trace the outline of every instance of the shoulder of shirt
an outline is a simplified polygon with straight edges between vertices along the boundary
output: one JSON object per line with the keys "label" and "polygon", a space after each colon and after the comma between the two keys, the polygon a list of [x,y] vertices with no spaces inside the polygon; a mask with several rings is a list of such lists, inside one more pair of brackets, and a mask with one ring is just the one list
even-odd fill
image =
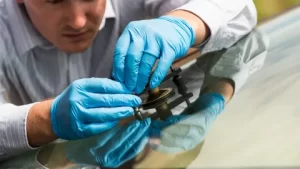
{"label": "shoulder of shirt", "polygon": [[[7,34],[7,25],[6,27],[4,16],[2,15],[1,8],[0,9],[0,31],[1,29],[0,34],[0,51],[1,49],[0,54],[1,54],[0,57],[4,57],[2,56],[5,52],[5,45],[6,47],[5,43],[7,38],[5,37],[7,37],[6,32]],[[1,2],[1,0],[0,0],[0,4]]]}
{"label": "shoulder of shirt", "polygon": [[12,57],[8,56],[10,52],[10,50],[14,48],[14,44],[12,42],[11,33],[8,28],[8,24],[6,16],[2,11],[4,11],[1,8],[4,8],[1,5],[2,2],[3,4],[3,0],[0,0],[0,33],[0,59],[1,65],[5,59],[7,61],[12,59]]}

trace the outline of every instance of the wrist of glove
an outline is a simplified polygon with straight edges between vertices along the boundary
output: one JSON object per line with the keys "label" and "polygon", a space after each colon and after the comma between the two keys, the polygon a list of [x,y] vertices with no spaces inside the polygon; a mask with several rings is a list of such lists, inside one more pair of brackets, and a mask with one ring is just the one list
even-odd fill
{"label": "wrist of glove", "polygon": [[[177,17],[169,16],[162,16],[158,18],[157,19],[157,20],[161,20],[165,22],[169,22],[170,26],[170,28],[172,27],[178,34],[180,39],[181,39],[180,43],[182,43],[183,50],[182,53],[178,52],[178,54],[175,58],[181,57],[185,55],[188,49],[194,45],[196,38],[196,34],[194,29],[183,19]],[[175,43],[175,39],[174,37],[174,41]]]}
{"label": "wrist of glove", "polygon": [[226,102],[224,96],[218,93],[209,92],[199,96],[199,98],[192,104],[191,108],[186,109],[183,113],[184,114],[195,114],[205,112],[205,113],[215,117],[217,116],[224,110]]}
{"label": "wrist of glove", "polygon": [[207,93],[200,96],[192,105],[191,109],[186,109],[182,114],[170,117],[165,121],[153,121],[151,125],[152,129],[151,133],[151,137],[154,137],[160,139],[160,143],[156,145],[151,145],[155,150],[166,153],[177,153],[190,150],[194,148],[203,141],[207,133],[216,119],[219,114],[223,111],[225,104],[225,100],[223,96],[219,94],[213,93]]}

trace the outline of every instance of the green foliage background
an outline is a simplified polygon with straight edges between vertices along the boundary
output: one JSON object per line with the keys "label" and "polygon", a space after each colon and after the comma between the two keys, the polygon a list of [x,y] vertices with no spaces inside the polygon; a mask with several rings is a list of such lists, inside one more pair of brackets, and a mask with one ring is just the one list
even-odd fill
{"label": "green foliage background", "polygon": [[300,5],[300,0],[254,0],[258,13],[258,17],[259,21],[266,19],[273,16],[281,13],[288,9],[294,7],[292,6]]}

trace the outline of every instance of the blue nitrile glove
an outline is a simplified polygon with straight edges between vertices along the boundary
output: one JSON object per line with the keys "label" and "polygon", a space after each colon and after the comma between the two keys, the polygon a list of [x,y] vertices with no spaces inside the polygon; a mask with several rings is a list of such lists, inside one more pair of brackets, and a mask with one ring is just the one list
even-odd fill
{"label": "blue nitrile glove", "polygon": [[144,148],[148,144],[149,129],[152,119],[148,118],[142,121],[136,120],[127,126],[122,126],[116,133],[114,132],[109,133],[104,137],[100,139],[96,146],[92,147],[90,151],[93,157],[95,157],[96,161],[100,166],[116,168],[138,155]]}
{"label": "blue nitrile glove", "polygon": [[139,94],[143,91],[149,79],[149,75],[150,75],[157,59],[159,59],[157,67],[150,80],[150,88],[155,88],[162,82],[174,60],[185,55],[190,47],[194,44],[195,38],[195,33],[192,27],[184,20],[176,17],[167,16],[163,16],[155,19],[136,21],[131,22],[125,29],[119,39],[116,46],[114,59],[113,72],[113,76],[115,80],[125,83],[126,87],[130,90],[132,90]]}
{"label": "blue nitrile glove", "polygon": [[50,112],[51,122],[54,133],[61,139],[72,140],[92,136],[98,134],[111,128],[117,124],[120,119],[133,115],[134,111],[132,107],[140,106],[142,100],[138,97],[130,94],[131,92],[122,84],[118,82],[103,78],[91,78],[89,79],[82,79],[74,81],[73,83],[58,96],[54,100]]}
{"label": "blue nitrile glove", "polygon": [[222,95],[214,93],[206,93],[199,97],[192,105],[191,109],[186,109],[181,115],[177,115],[169,117],[166,121],[153,121],[151,125],[151,132],[150,136],[153,137],[160,138],[160,143],[157,145],[153,145],[153,148],[158,151],[166,153],[177,153],[186,151],[190,150],[194,148],[203,141],[207,133],[215,120],[219,114],[223,111],[225,103],[224,97]]}
{"label": "blue nitrile glove", "polygon": [[92,155],[90,150],[93,150],[103,146],[105,142],[111,141],[112,137],[122,129],[122,127],[118,125],[116,125],[111,129],[101,133],[101,134],[90,137],[86,139],[82,139],[73,141],[69,141],[62,144],[65,144],[65,150],[67,159],[71,161],[73,163],[77,165],[88,165],[99,166],[99,165],[96,160],[97,160],[97,157]]}

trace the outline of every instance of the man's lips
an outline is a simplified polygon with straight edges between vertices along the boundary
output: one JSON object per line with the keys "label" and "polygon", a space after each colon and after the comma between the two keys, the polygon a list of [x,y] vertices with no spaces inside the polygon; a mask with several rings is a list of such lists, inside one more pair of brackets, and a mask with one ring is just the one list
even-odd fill
{"label": "man's lips", "polygon": [[87,35],[88,31],[84,31],[86,32],[74,33],[66,33],[62,35],[65,37],[71,39],[79,39],[83,38]]}

